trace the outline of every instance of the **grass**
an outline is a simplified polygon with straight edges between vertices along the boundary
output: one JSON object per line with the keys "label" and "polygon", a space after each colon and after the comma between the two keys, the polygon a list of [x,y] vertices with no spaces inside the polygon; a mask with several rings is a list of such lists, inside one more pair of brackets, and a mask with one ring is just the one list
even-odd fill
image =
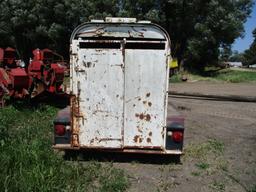
{"label": "grass", "polygon": [[196,168],[197,167],[200,169],[205,170],[209,168],[211,166],[207,163],[205,162],[200,162],[196,164]]}
{"label": "grass", "polygon": [[256,72],[244,71],[227,70],[221,72],[216,76],[218,80],[228,82],[234,83],[245,82],[256,82]]}
{"label": "grass", "polygon": [[200,176],[201,174],[201,173],[197,171],[193,171],[192,170],[191,175],[196,176]]}
{"label": "grass", "polygon": [[224,144],[221,142],[215,139],[209,139],[208,141],[200,144],[192,144],[186,147],[185,150],[185,159],[186,157],[195,158],[201,160],[202,160],[206,159],[208,155],[213,154],[216,156],[222,155],[224,151]]}
{"label": "grass", "polygon": [[128,186],[128,180],[126,175],[122,170],[114,168],[111,164],[104,165],[98,162],[92,161],[86,162],[68,162],[63,159],[61,155],[53,151],[51,147],[52,143],[52,120],[58,110],[53,107],[43,105],[36,109],[27,108],[22,106],[18,107],[9,106],[0,110],[0,185],[2,191],[125,191]]}
{"label": "grass", "polygon": [[[252,192],[256,192],[256,188],[255,185],[249,187],[243,184],[240,180],[236,178],[237,176],[229,172],[228,165],[228,161],[224,157],[224,153],[225,147],[223,143],[215,139],[211,139],[205,142],[197,144],[191,144],[185,148],[185,154],[184,158],[194,163],[194,169],[191,173],[192,176],[199,177],[197,176],[205,177],[214,175],[218,177],[227,178],[232,181],[240,185],[245,191]],[[208,187],[213,191],[218,191],[220,192],[225,191],[225,180],[217,181],[216,180],[210,183],[209,183]]]}
{"label": "grass", "polygon": [[222,182],[215,181],[213,182],[208,186],[215,191],[216,191],[220,192],[225,191],[225,184]]}
{"label": "grass", "polygon": [[250,192],[256,192],[256,184],[254,185],[253,186],[249,191]]}
{"label": "grass", "polygon": [[[186,72],[184,73],[187,77],[189,81],[201,81],[220,82],[237,83],[248,82],[256,82],[256,72],[254,71],[243,71],[228,69],[224,69],[222,70],[221,70],[213,72],[206,71],[205,74],[201,75],[194,73],[190,73]],[[170,78],[170,82],[174,83],[177,82],[181,82],[182,73],[178,73]]]}
{"label": "grass", "polygon": [[226,172],[228,171],[228,165],[227,161],[223,158],[224,150],[224,144],[221,142],[215,139],[211,139],[203,143],[197,144],[192,144],[186,147],[185,150],[185,154],[184,159],[193,159],[195,162],[194,167],[195,165],[196,170],[194,170],[190,173],[194,176],[205,175],[210,175],[214,174],[219,171]]}

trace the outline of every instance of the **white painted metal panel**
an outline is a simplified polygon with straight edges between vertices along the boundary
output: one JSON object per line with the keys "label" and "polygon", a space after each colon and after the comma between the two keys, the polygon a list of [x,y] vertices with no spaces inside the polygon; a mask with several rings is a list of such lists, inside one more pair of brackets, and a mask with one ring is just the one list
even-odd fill
{"label": "white painted metal panel", "polygon": [[149,50],[129,49],[125,51],[125,98],[124,129],[124,147],[138,148],[146,147],[163,148],[164,142],[164,127],[166,122],[165,119],[166,104],[165,99],[166,99],[167,67],[167,61],[166,50]]}
{"label": "white painted metal panel", "polygon": [[79,67],[75,69],[77,70],[74,81],[80,81],[80,94],[79,98],[80,104],[80,112],[84,115],[84,119],[80,119],[80,147],[97,147],[116,148],[120,148],[122,144],[121,140],[122,138],[121,133],[123,125],[123,112],[124,84],[123,61],[122,53],[120,49],[80,49],[78,52],[79,59],[78,61]]}

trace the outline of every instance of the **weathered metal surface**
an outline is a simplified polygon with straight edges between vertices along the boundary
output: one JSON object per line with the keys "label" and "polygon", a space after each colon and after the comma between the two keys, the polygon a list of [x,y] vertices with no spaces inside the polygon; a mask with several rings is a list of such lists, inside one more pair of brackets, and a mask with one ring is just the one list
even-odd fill
{"label": "weathered metal surface", "polygon": [[[79,137],[81,144],[88,147],[92,146],[105,147],[103,146],[114,147],[120,147],[122,138],[121,134],[121,130],[123,126],[123,115],[124,83],[123,62],[122,51],[119,49],[112,49],[108,50],[104,49],[80,49],[78,52],[78,62],[76,66],[74,66],[74,73],[72,79],[78,87],[73,87],[74,91],[77,92],[80,105],[79,106],[81,112],[85,114],[85,118],[79,121],[80,129],[80,133]],[[79,81],[81,82],[79,86]]]}
{"label": "weathered metal surface", "polygon": [[166,36],[161,29],[157,26],[150,24],[137,24],[139,23],[133,24],[121,24],[117,23],[109,24],[104,23],[92,24],[88,23],[90,24],[82,25],[83,26],[77,28],[73,33],[71,37],[71,40],[80,38],[99,37],[103,37],[108,38],[106,37],[123,38],[129,38],[148,39],[159,39],[166,40]]}
{"label": "weathered metal surface", "polygon": [[[170,58],[170,51],[169,38],[165,31],[155,25],[151,24],[125,23],[127,24],[107,23],[92,23],[82,25],[75,29],[71,38],[71,92],[74,96],[71,105],[72,116],[71,123],[73,137],[71,146],[78,146],[81,148],[116,149],[125,152],[133,152],[137,151],[163,153],[170,153],[165,150],[166,124],[168,91],[168,65]],[[173,151],[173,153],[181,154],[181,151]],[[79,115],[75,115],[78,111]]]}
{"label": "weathered metal surface", "polygon": [[6,95],[10,96],[17,99],[17,98],[21,99],[26,97],[29,94],[27,90],[28,90],[29,84],[29,77],[25,69],[19,67],[19,63],[16,59],[16,53],[15,49],[9,47],[5,49],[0,49],[0,88],[0,105],[3,106],[4,104],[4,100],[3,96]]}
{"label": "weathered metal surface", "polygon": [[12,69],[10,69],[9,73],[9,77],[11,81],[12,85],[12,88],[17,90],[21,90],[24,89],[28,90],[29,86],[29,77],[26,72],[25,69],[21,68],[17,68],[19,67]]}
{"label": "weathered metal surface", "polygon": [[124,117],[125,115],[124,134],[124,146],[141,147],[152,146],[164,148],[162,133],[165,126],[165,112],[166,84],[167,79],[166,75],[166,50],[136,50],[132,49],[125,51],[125,110]]}
{"label": "weathered metal surface", "polygon": [[67,69],[64,65],[64,61],[62,56],[55,52],[51,50],[47,49],[39,50],[41,49],[36,49],[32,52],[34,56],[28,67],[28,73],[31,78],[30,79],[30,87],[32,87],[31,92],[32,90],[31,96],[32,98],[38,96],[45,91],[53,93],[57,93],[61,94],[63,92],[62,89],[62,84],[64,80],[64,77],[65,69]]}

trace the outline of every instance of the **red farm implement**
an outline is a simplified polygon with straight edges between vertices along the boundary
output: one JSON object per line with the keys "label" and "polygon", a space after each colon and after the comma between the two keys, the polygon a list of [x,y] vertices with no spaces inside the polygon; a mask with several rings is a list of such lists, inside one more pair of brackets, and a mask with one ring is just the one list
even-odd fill
{"label": "red farm implement", "polygon": [[32,52],[34,56],[28,67],[28,73],[30,77],[31,83],[30,89],[31,97],[33,98],[37,96],[46,91],[47,92],[53,93],[55,94],[59,94],[63,93],[62,86],[64,79],[64,73],[66,69],[65,63],[63,59],[63,57],[56,53],[51,50],[47,49],[39,50],[41,49],[36,49]]}
{"label": "red farm implement", "polygon": [[29,95],[28,89],[29,87],[29,77],[25,69],[19,66],[19,62],[16,59],[16,50],[8,47],[9,48],[4,49],[0,48],[0,64],[1,62],[0,71],[0,106],[4,106],[4,95],[8,95],[13,98],[18,99],[22,99]]}
{"label": "red farm implement", "polygon": [[33,51],[33,59],[28,66],[28,68],[24,68],[20,66],[20,62],[16,61],[16,50],[11,48],[4,49],[0,48],[0,107],[4,107],[4,95],[9,96],[14,99],[35,98],[46,92],[53,94],[63,94],[62,85],[64,78],[64,73],[66,69],[65,64],[63,57],[52,51],[48,49],[41,50],[37,49]]}

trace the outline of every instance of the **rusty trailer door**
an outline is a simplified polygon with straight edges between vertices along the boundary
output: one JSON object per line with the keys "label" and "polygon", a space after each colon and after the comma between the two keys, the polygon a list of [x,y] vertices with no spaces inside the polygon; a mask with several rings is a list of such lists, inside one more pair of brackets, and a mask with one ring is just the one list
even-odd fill
{"label": "rusty trailer door", "polygon": [[165,115],[166,105],[165,107],[166,91],[166,77],[167,71],[166,62],[166,58],[165,42],[146,43],[148,42],[137,42],[136,45],[129,46],[129,42],[127,42],[125,53],[125,110],[124,117],[125,121],[124,126],[124,146],[130,148],[164,148],[164,137]]}
{"label": "rusty trailer door", "polygon": [[75,69],[75,75],[73,75],[73,81],[75,81],[79,90],[78,97],[79,95],[79,108],[84,117],[79,121],[80,133],[79,138],[81,147],[96,147],[119,148],[122,146],[123,111],[124,87],[123,55],[120,46],[120,42],[109,42],[105,44],[93,42],[79,42],[78,57],[78,65]]}

